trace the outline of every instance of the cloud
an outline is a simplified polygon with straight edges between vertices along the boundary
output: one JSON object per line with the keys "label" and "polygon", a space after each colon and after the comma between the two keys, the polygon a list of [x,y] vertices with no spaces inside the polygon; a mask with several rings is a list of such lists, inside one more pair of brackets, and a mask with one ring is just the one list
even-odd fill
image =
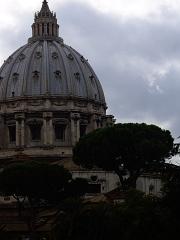
{"label": "cloud", "polygon": [[99,77],[104,89],[110,113],[114,114],[118,121],[132,121],[154,123],[171,130],[176,137],[180,132],[180,128],[179,124],[180,120],[179,104],[180,82],[180,32],[179,27],[180,23],[180,19],[176,11],[172,12],[172,9],[162,7],[161,15],[161,21],[158,15],[158,21],[153,20],[136,18],[127,19],[119,18],[98,12],[84,4],[79,5],[75,4],[71,6],[67,4],[57,12],[61,12],[62,23],[62,31],[68,43],[77,49],[88,57]]}
{"label": "cloud", "polygon": [[[95,6],[94,2],[83,3],[79,0],[77,1],[55,1],[54,4],[60,25],[60,32],[66,43],[76,49],[87,58],[99,77],[105,92],[106,100],[109,107],[108,113],[115,115],[116,121],[125,122],[144,122],[157,124],[165,128],[170,129],[175,137],[180,135],[180,113],[179,109],[180,77],[180,16],[178,10],[180,8],[175,9],[175,3],[171,7],[169,1],[165,1],[166,4],[162,4],[162,1],[158,1],[158,8],[154,11],[156,4],[152,0],[151,10],[146,17],[141,17],[137,14],[125,18],[122,12],[118,15],[108,11],[100,11],[99,7]],[[33,15],[27,7],[19,16],[12,14],[12,19],[15,18],[14,25],[10,22],[7,28],[0,28],[1,33],[0,44],[0,59],[2,60],[15,50],[16,48],[25,43],[31,32],[31,24],[33,20]],[[98,0],[99,6],[104,3]],[[122,6],[123,1],[120,1]]]}

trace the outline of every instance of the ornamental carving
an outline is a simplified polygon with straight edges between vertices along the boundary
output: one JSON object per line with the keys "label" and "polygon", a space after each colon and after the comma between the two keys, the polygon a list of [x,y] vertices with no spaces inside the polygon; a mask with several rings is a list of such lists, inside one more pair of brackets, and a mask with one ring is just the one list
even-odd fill
{"label": "ornamental carving", "polygon": [[15,85],[18,80],[19,76],[19,74],[18,73],[13,73],[12,78]]}
{"label": "ornamental carving", "polygon": [[75,78],[78,80],[80,80],[80,74],[81,73],[77,72],[75,73],[74,74]]}
{"label": "ornamental carving", "polygon": [[18,102],[13,102],[8,104],[7,103],[7,108],[12,108],[12,109],[16,108],[20,106],[20,103]]}
{"label": "ornamental carving", "polygon": [[9,63],[11,63],[13,59],[14,58],[10,56],[7,60],[6,62]]}
{"label": "ornamental carving", "polygon": [[100,110],[100,107],[96,105],[93,105],[93,109],[97,111]]}
{"label": "ornamental carving", "polygon": [[75,106],[78,107],[84,108],[87,107],[88,104],[83,102],[75,102]]}
{"label": "ornamental carving", "polygon": [[78,113],[71,113],[71,119],[76,120],[74,121],[78,121],[80,118],[80,114]]}
{"label": "ornamental carving", "polygon": [[55,101],[54,100],[53,105],[58,106],[66,106],[67,105],[67,101]]}
{"label": "ornamental carving", "polygon": [[33,78],[36,80],[40,79],[39,78],[39,72],[37,70],[32,73],[33,74]]}
{"label": "ornamental carving", "polygon": [[20,54],[19,57],[19,61],[23,61],[24,60],[26,56],[24,54]]}
{"label": "ornamental carving", "polygon": [[42,53],[39,51],[35,53],[35,57],[36,59],[40,59],[42,57]]}
{"label": "ornamental carving", "polygon": [[67,56],[70,60],[74,60],[74,56],[73,58],[72,54],[68,54]]}
{"label": "ornamental carving", "polygon": [[52,58],[55,59],[59,58],[58,57],[58,54],[55,52],[52,53]]}
{"label": "ornamental carving", "polygon": [[55,78],[57,79],[62,78],[62,74],[61,71],[58,70],[54,72]]}
{"label": "ornamental carving", "polygon": [[84,64],[85,60],[83,56],[81,56],[80,60],[81,58],[81,62],[83,62]]}
{"label": "ornamental carving", "polygon": [[89,121],[88,123],[88,120],[82,119],[80,122],[80,124],[84,125],[88,125]]}
{"label": "ornamental carving", "polygon": [[28,104],[30,106],[39,106],[43,105],[43,101],[41,100],[32,100],[34,101],[29,101]]}

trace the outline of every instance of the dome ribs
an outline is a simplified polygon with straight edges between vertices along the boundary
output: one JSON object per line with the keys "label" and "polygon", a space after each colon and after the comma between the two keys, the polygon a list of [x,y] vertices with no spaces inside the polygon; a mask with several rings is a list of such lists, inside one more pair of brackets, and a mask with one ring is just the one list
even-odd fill
{"label": "dome ribs", "polygon": [[24,97],[24,94],[28,96],[33,95],[32,80],[32,72],[36,70],[35,68],[33,71],[32,65],[34,61],[34,57],[36,50],[39,46],[39,42],[35,42],[37,43],[31,44],[31,46],[28,50],[28,61],[30,61],[26,63],[26,66],[24,72],[24,77],[22,93]]}
{"label": "dome ribs", "polygon": [[[23,53],[27,46],[26,44],[25,46],[24,46],[19,49],[12,55],[9,57],[12,57],[13,60],[8,64],[10,64],[8,70],[9,73],[6,79],[7,83],[6,81],[5,91],[4,94],[5,94],[3,98],[7,98],[12,97],[13,81],[11,76],[13,75],[14,71],[13,71],[15,64],[16,64],[20,54]],[[16,95],[16,93],[13,94]]]}
{"label": "dome ribs", "polygon": [[69,66],[67,61],[65,61],[66,57],[66,53],[65,53],[63,48],[59,46],[62,46],[59,44],[55,41],[54,40],[54,45],[56,48],[59,58],[61,58],[61,61],[63,66],[62,71],[64,70],[64,76],[63,80],[64,84],[64,90],[65,88],[64,94],[72,96],[73,94],[72,83],[73,85],[71,74],[70,76]]}
{"label": "dome ribs", "polygon": [[76,83],[78,86],[78,92],[77,96],[82,97],[88,96],[89,99],[89,94],[87,85],[86,76],[85,71],[84,73],[84,68],[81,61],[80,61],[79,56],[80,55],[76,56],[76,53],[73,48],[67,47],[68,49],[71,53],[74,58],[74,60],[76,63],[80,73],[79,74],[82,80],[81,81],[81,82]]}
{"label": "dome ribs", "polygon": [[50,69],[49,58],[49,50],[47,41],[44,41],[43,44],[43,57],[42,70],[41,89],[42,87],[41,91],[42,95],[43,93],[48,94],[50,93],[49,88],[49,81],[50,71],[49,67]]}
{"label": "dome ribs", "polygon": [[[73,48],[64,44],[58,33],[59,27],[57,21],[56,14],[50,11],[47,1],[44,0],[40,12],[35,13],[35,19],[32,27],[33,29],[33,36],[29,40],[28,44],[22,47],[9,57],[7,61],[3,65],[0,71],[1,82],[0,89],[0,100],[5,100],[12,97],[12,92],[14,92],[14,97],[38,97],[43,98],[52,97],[60,97],[68,99],[76,99],[88,101],[102,105],[106,108],[106,105],[103,91],[100,83],[92,68],[86,59]],[[19,74],[18,79],[15,81],[11,75],[15,73]]]}

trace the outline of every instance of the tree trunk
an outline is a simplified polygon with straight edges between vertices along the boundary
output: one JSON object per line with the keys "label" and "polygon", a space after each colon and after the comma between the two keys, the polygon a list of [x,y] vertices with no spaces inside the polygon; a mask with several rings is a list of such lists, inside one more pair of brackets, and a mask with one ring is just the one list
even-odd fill
{"label": "tree trunk", "polygon": [[115,172],[118,176],[123,190],[125,190],[126,186],[125,187],[125,182],[122,175],[121,171],[117,168],[116,170],[115,168]]}
{"label": "tree trunk", "polygon": [[131,188],[136,189],[136,184],[137,180],[140,175],[140,172],[138,171],[130,171],[130,175],[127,181],[128,183],[128,188]]}

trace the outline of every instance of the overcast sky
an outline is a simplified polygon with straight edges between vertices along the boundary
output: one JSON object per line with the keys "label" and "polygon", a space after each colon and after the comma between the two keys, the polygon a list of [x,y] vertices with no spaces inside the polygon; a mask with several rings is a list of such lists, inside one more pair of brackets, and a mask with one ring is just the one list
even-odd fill
{"label": "overcast sky", "polygon": [[[180,135],[180,23],[180,0],[66,0],[49,0],[49,5],[51,10],[56,11],[60,28],[60,34],[66,43],[79,51],[84,57],[88,58],[90,63],[96,72],[102,84],[105,94],[108,107],[108,114],[113,114],[118,122],[142,122],[153,123],[170,130],[175,138]],[[41,9],[41,0],[0,0],[0,63],[19,47],[27,42],[27,38],[31,36],[31,25],[33,21],[34,12]]]}

